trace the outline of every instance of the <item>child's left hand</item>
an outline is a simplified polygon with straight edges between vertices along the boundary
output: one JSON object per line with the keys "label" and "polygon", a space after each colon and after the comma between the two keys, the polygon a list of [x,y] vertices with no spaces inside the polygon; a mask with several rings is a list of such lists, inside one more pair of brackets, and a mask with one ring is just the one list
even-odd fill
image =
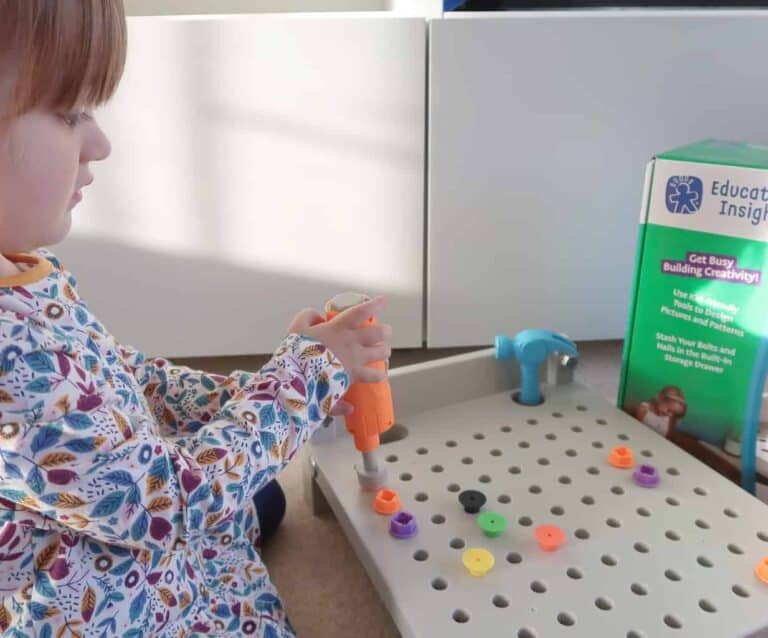
{"label": "child's left hand", "polygon": [[[295,333],[306,334],[308,328],[325,322],[325,317],[313,308],[305,308],[298,313],[293,319],[288,327],[287,334]],[[354,406],[347,401],[340,399],[330,411],[330,416],[346,416],[354,412]],[[388,346],[389,339],[386,340]]]}

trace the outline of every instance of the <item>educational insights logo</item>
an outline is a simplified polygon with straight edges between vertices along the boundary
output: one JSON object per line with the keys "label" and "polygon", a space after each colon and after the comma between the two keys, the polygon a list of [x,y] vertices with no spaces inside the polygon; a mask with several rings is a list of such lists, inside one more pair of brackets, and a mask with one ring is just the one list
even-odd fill
{"label": "educational insights logo", "polygon": [[674,176],[668,179],[666,190],[666,197],[665,199],[667,208],[670,213],[686,214],[690,214],[694,213],[700,209],[702,203],[703,189],[703,184],[701,179],[691,176]]}

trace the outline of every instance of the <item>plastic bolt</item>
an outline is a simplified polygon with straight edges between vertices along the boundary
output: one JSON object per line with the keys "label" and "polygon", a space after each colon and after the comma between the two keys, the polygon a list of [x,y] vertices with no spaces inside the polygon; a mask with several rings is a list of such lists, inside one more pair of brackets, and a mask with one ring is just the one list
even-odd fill
{"label": "plastic bolt", "polygon": [[400,511],[391,518],[389,531],[391,535],[398,539],[406,539],[414,537],[418,532],[418,526],[415,517],[411,514],[405,511]]}
{"label": "plastic bolt", "polygon": [[626,469],[632,468],[634,465],[634,455],[630,447],[623,446],[617,446],[610,452],[608,459],[609,463],[615,467]]}
{"label": "plastic bolt", "polygon": [[459,495],[459,501],[467,514],[477,514],[486,502],[486,497],[482,492],[475,490],[464,490]]}
{"label": "plastic bolt", "polygon": [[645,464],[641,464],[635,471],[633,474],[633,478],[636,484],[642,487],[651,488],[656,487],[660,481],[660,476],[657,470],[653,465]]}
{"label": "plastic bolt", "polygon": [[542,550],[549,552],[557,550],[565,541],[566,537],[565,533],[560,527],[553,525],[542,525],[537,528],[535,532],[536,538]]}
{"label": "plastic bolt", "polygon": [[768,557],[765,557],[759,561],[755,569],[755,573],[760,580],[768,585]]}
{"label": "plastic bolt", "polygon": [[501,536],[507,528],[507,521],[505,517],[495,512],[484,512],[478,517],[477,521],[484,534],[488,537],[493,538]]}
{"label": "plastic bolt", "polygon": [[487,550],[480,548],[472,548],[464,552],[462,556],[462,562],[472,576],[479,577],[483,576],[493,568],[495,560],[492,554]]}
{"label": "plastic bolt", "polygon": [[399,496],[396,491],[387,488],[379,490],[379,491],[376,495],[373,506],[375,511],[380,514],[393,514],[398,511],[401,507]]}

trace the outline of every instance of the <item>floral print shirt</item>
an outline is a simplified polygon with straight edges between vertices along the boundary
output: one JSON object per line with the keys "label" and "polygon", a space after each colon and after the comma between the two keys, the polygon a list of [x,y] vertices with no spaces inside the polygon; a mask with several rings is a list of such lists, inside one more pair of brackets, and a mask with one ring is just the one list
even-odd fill
{"label": "floral print shirt", "polygon": [[80,299],[74,279],[47,250],[30,255],[7,255],[11,260],[31,267],[14,278],[0,280],[0,629],[3,636],[50,638],[169,636],[260,636],[279,638],[295,635],[258,553],[259,523],[251,498],[292,458],[347,390],[349,377],[337,358],[320,343],[294,333],[285,338],[268,364],[257,373],[237,372],[225,377],[175,366],[163,359],[146,359],[137,351],[118,343]]}

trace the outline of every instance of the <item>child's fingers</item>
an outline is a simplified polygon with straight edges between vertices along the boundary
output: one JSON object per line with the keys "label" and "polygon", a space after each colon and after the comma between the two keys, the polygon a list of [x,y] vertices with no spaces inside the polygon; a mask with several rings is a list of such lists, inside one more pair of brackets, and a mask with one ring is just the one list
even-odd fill
{"label": "child's fingers", "polygon": [[310,327],[320,324],[325,322],[325,316],[313,309],[308,309],[312,311],[309,317],[308,316],[310,323]]}
{"label": "child's fingers", "polygon": [[383,361],[387,359],[391,356],[391,347],[383,345],[366,348],[364,349],[362,355],[363,359],[363,363],[367,364],[368,363]]}
{"label": "child's fingers", "polygon": [[354,412],[354,406],[350,403],[344,400],[341,400],[331,409],[330,414],[332,416],[346,416]]}
{"label": "child's fingers", "polygon": [[387,343],[390,341],[392,334],[392,327],[386,324],[381,324],[364,328],[363,328],[358,331],[360,342],[364,346],[371,346],[383,343]]}
{"label": "child's fingers", "polygon": [[338,320],[340,324],[350,328],[357,328],[362,324],[366,322],[370,317],[375,316],[386,306],[386,299],[381,296],[348,309],[338,315]]}
{"label": "child's fingers", "polygon": [[366,383],[377,383],[384,380],[386,376],[385,371],[377,368],[366,367],[362,367],[355,373],[355,382]]}
{"label": "child's fingers", "polygon": [[289,330],[291,332],[302,332],[313,326],[323,322],[324,318],[319,312],[312,308],[305,308],[296,315],[291,323]]}

